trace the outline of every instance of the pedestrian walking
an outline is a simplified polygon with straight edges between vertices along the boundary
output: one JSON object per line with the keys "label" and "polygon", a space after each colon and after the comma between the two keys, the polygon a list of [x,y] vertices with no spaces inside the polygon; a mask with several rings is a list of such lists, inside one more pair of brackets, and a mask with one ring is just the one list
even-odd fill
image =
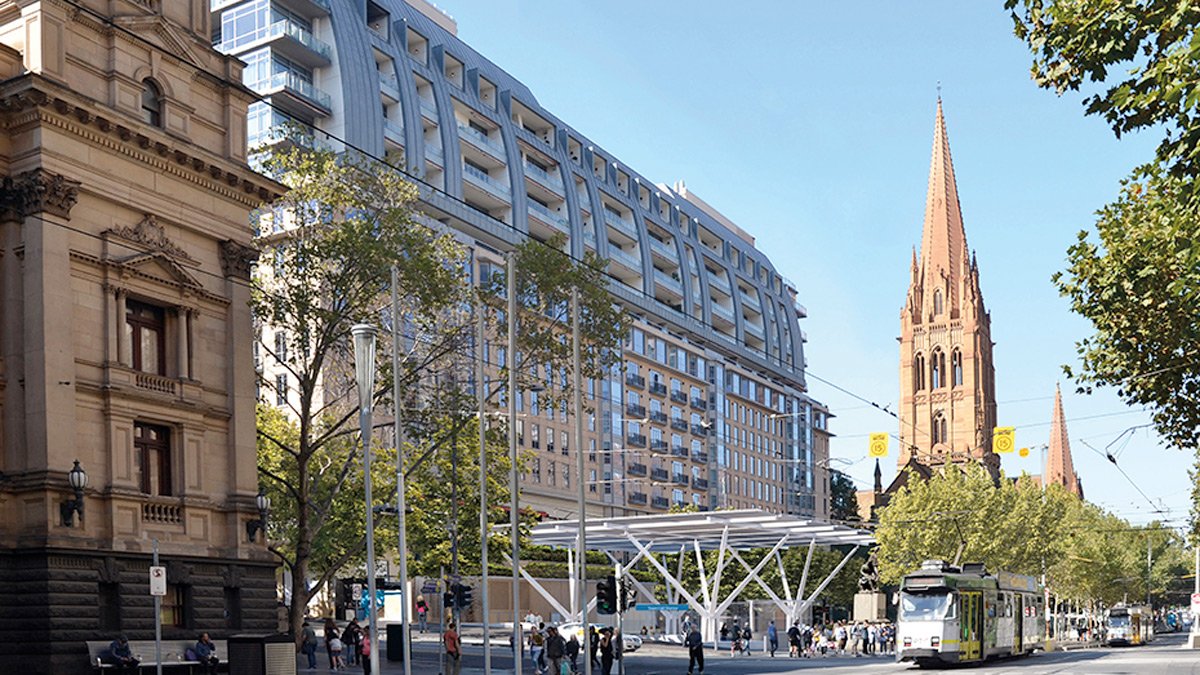
{"label": "pedestrian walking", "polygon": [[360,660],[365,675],[372,675],[370,654],[373,647],[371,641],[371,636],[369,626],[361,628],[359,648]]}
{"label": "pedestrian walking", "polygon": [[742,647],[743,653],[749,655],[751,652],[752,633],[749,624],[743,629],[742,636]]}
{"label": "pedestrian walking", "polygon": [[799,622],[795,621],[788,629],[787,633],[789,646],[789,657],[794,658],[799,657],[801,652],[801,639],[802,633],[799,627]]}
{"label": "pedestrian walking", "polygon": [[343,644],[344,658],[346,665],[357,665],[361,658],[361,627],[355,617],[349,623],[342,633],[341,640]]}
{"label": "pedestrian walking", "polygon": [[461,641],[456,629],[456,624],[452,621],[447,624],[447,627],[443,635],[443,643],[445,648],[447,659],[448,675],[459,675],[461,668]]}
{"label": "pedestrian walking", "polygon": [[767,629],[768,649],[770,657],[774,658],[776,652],[778,648],[778,636],[777,629],[774,619],[769,624]]}
{"label": "pedestrian walking", "polygon": [[602,629],[599,644],[601,675],[611,675],[612,667],[614,658],[613,629],[607,626]]}
{"label": "pedestrian walking", "polygon": [[333,652],[331,648],[331,641],[338,636],[338,631],[337,626],[332,618],[326,618],[323,628],[323,635],[330,669],[333,670],[335,666]]}
{"label": "pedestrian walking", "polygon": [[549,670],[551,675],[563,675],[563,667],[565,663],[566,649],[566,643],[555,626],[550,626],[547,631],[545,653],[545,657],[549,665]]}
{"label": "pedestrian walking", "polygon": [[338,671],[345,669],[345,662],[343,658],[344,644],[340,638],[335,635],[329,642],[329,651],[332,664],[331,670]]}
{"label": "pedestrian walking", "polygon": [[599,652],[600,636],[599,632],[595,626],[590,626],[590,655],[593,666],[596,668],[600,668],[600,657]]}
{"label": "pedestrian walking", "polygon": [[572,631],[569,638],[566,643],[565,648],[565,654],[569,661],[571,672],[574,673],[578,672],[578,657],[582,646],[576,633]]}
{"label": "pedestrian walking", "polygon": [[544,670],[543,659],[542,661],[545,645],[545,637],[539,626],[531,629],[529,640],[530,656],[534,672],[540,675]]}
{"label": "pedestrian walking", "polygon": [[685,639],[685,645],[688,650],[688,675],[693,675],[694,667],[698,668],[698,673],[702,675],[704,671],[703,639],[699,631],[693,627]]}
{"label": "pedestrian walking", "polygon": [[427,616],[429,609],[429,607],[423,596],[419,595],[416,600],[415,607],[418,620],[418,628],[421,633],[425,633],[427,630]]}
{"label": "pedestrian walking", "polygon": [[315,632],[308,621],[303,621],[301,650],[307,656],[308,670],[314,670],[316,666],[316,656],[317,640]]}

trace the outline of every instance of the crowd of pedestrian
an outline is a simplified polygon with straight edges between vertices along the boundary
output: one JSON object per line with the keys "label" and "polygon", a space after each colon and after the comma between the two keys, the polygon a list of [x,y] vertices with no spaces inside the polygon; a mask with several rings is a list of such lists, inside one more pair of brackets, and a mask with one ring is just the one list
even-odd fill
{"label": "crowd of pedestrian", "polygon": [[[796,621],[782,636],[774,621],[770,621],[766,631],[765,639],[758,643],[773,658],[780,649],[780,642],[785,638],[789,657],[800,658],[839,656],[867,656],[877,654],[895,654],[895,626],[889,622],[842,621],[810,625]],[[755,646],[750,626],[743,627],[736,621],[730,626],[728,622],[721,625],[719,633],[721,641],[729,641],[731,656],[752,654]]]}

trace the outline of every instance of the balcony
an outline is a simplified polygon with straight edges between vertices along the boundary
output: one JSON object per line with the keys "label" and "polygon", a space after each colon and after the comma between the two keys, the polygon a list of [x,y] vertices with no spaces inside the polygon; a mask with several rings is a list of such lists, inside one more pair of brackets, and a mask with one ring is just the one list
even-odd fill
{"label": "balcony", "polygon": [[745,333],[761,340],[766,338],[762,327],[749,322],[750,321],[745,321],[743,325]]}
{"label": "balcony", "polygon": [[656,496],[651,499],[651,504],[654,508],[665,509],[671,508],[670,507],[669,501],[666,497]]}
{"label": "balcony", "polygon": [[655,281],[659,283],[665,288],[670,291],[674,291],[676,295],[681,295],[681,281],[674,275],[655,268],[653,274]]}
{"label": "balcony", "polygon": [[708,464],[708,453],[704,451],[698,451],[692,453],[691,457],[693,461],[703,464]]}
{"label": "balcony", "polygon": [[419,103],[419,107],[423,115],[430,121],[435,123],[439,121],[436,105],[432,100],[419,96],[418,99]]}
{"label": "balcony", "polygon": [[385,118],[384,121],[384,138],[401,146],[405,145],[404,132],[404,128],[401,123]]}
{"label": "balcony", "polygon": [[678,255],[674,246],[651,236],[648,239],[652,252],[659,254],[666,261],[677,263],[678,259]]}
{"label": "balcony", "polygon": [[627,403],[625,407],[625,411],[627,419],[636,420],[644,419],[646,415],[646,407],[640,404]]}
{"label": "balcony", "polygon": [[722,305],[714,301],[711,305],[713,316],[725,319],[728,323],[732,324],[734,321],[734,317],[733,310]]}
{"label": "balcony", "polygon": [[677,403],[686,404],[688,401],[688,397],[686,393],[681,390],[675,390],[670,393],[670,400]]}
{"label": "balcony", "polygon": [[697,477],[693,477],[691,483],[692,487],[696,489],[703,490],[708,490],[708,480],[703,478]]}
{"label": "balcony", "polygon": [[273,97],[273,101],[290,112],[305,115],[328,115],[332,112],[330,96],[316,87],[312,83],[289,71],[276,73],[268,78],[247,85],[258,94]]}
{"label": "balcony", "polygon": [[657,440],[650,440],[650,450],[653,452],[661,452],[665,453],[667,450],[667,441],[659,439]]}
{"label": "balcony", "polygon": [[323,66],[331,64],[332,48],[328,44],[314,37],[310,30],[290,20],[285,19],[273,23],[257,30],[241,34],[236,34],[214,45],[215,49],[223,53],[230,54],[240,53],[269,43],[273,49],[290,60],[310,68]]}
{"label": "balcony", "polygon": [[547,171],[529,162],[523,164],[526,176],[530,177],[540,184],[560,194],[563,188],[560,176],[554,175]]}
{"label": "balcony", "polygon": [[705,425],[699,424],[691,424],[691,434],[702,437],[707,437],[708,433],[708,429]]}
{"label": "balcony", "polygon": [[566,234],[570,234],[570,229],[569,222],[562,216],[549,210],[548,208],[535,201],[529,200],[527,202],[530,214],[539,220],[559,231]]}
{"label": "balcony", "polygon": [[440,147],[427,143],[424,148],[425,157],[439,166],[443,166],[444,164],[443,153]]}
{"label": "balcony", "polygon": [[707,402],[705,399],[697,397],[692,397],[690,401],[691,407],[705,412],[708,408]]}
{"label": "balcony", "polygon": [[668,419],[666,413],[659,411],[651,410],[648,414],[649,421],[660,424],[666,424]]}
{"label": "balcony", "polygon": [[627,472],[629,476],[644,477],[647,475],[648,468],[645,464],[639,463],[630,463],[627,468]]}
{"label": "balcony", "polygon": [[725,272],[714,274],[710,272],[708,276],[711,285],[719,290],[723,291],[727,296],[732,292]]}
{"label": "balcony", "polygon": [[605,209],[604,214],[605,222],[611,225],[619,231],[636,241],[639,239],[637,228],[633,222],[624,218],[614,214]]}
{"label": "balcony", "polygon": [[653,481],[662,482],[668,481],[669,477],[669,472],[663,468],[652,468],[650,474],[650,476]]}
{"label": "balcony", "polygon": [[628,434],[626,437],[626,444],[628,447],[645,448],[647,440],[645,434]]}
{"label": "balcony", "polygon": [[468,140],[469,143],[497,159],[505,161],[506,157],[502,143],[492,139],[486,134],[468,125],[459,124],[458,127],[460,137]]}
{"label": "balcony", "polygon": [[509,188],[490,176],[488,173],[468,164],[463,164],[464,174],[468,181],[480,187],[495,196],[503,200],[508,200],[510,193]]}
{"label": "balcony", "polygon": [[678,457],[686,458],[690,455],[687,447],[680,445],[674,445],[671,450],[671,454]]}
{"label": "balcony", "polygon": [[608,251],[611,259],[620,263],[630,269],[640,274],[642,270],[642,263],[640,257],[615,246],[610,245]]}
{"label": "balcony", "polygon": [[685,486],[689,485],[689,478],[686,474],[682,473],[675,473],[672,477],[672,481],[676,484]]}
{"label": "balcony", "polygon": [[645,377],[631,373],[627,373],[625,379],[626,385],[637,388],[645,388]]}
{"label": "balcony", "polygon": [[748,293],[743,291],[741,295],[741,302],[744,307],[749,309],[758,314],[762,314],[761,305],[758,299],[757,293],[753,292]]}
{"label": "balcony", "polygon": [[640,492],[631,492],[628,497],[628,501],[630,504],[641,505],[646,505],[647,501],[647,497],[646,493]]}
{"label": "balcony", "polygon": [[670,427],[674,430],[684,432],[688,431],[688,422],[681,418],[672,418],[670,422]]}
{"label": "balcony", "polygon": [[654,395],[665,396],[667,392],[667,388],[666,385],[659,381],[652,381],[649,386],[649,392]]}
{"label": "balcony", "polygon": [[379,75],[381,90],[385,95],[395,101],[400,101],[399,88],[398,79],[394,73],[387,73],[380,71]]}

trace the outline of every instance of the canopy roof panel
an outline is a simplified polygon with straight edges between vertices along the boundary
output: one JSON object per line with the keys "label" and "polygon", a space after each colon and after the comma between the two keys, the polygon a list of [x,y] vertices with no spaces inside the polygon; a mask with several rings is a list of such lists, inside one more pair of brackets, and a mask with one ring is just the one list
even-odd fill
{"label": "canopy roof panel", "polygon": [[[818,545],[868,545],[874,543],[873,535],[868,531],[826,521],[803,519],[791,515],[770,513],[757,509],[675,513],[595,519],[586,520],[585,529],[587,547],[592,550],[621,551],[638,551],[633,539],[654,552],[673,553],[684,547],[690,548],[697,544],[703,550],[719,549],[724,538],[727,548],[742,550],[775,546],[785,536],[796,545],[806,545],[815,539]],[[575,548],[579,524],[578,520],[542,522],[532,529],[532,542],[537,545],[568,548]]]}

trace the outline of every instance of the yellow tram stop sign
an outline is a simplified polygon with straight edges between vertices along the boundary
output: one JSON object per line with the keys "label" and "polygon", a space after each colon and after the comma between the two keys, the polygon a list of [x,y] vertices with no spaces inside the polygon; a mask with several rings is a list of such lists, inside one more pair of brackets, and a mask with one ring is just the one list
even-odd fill
{"label": "yellow tram stop sign", "polygon": [[888,453],[889,437],[889,433],[871,433],[869,436],[869,456],[877,458],[886,457]]}
{"label": "yellow tram stop sign", "polygon": [[1009,427],[995,427],[993,435],[993,451],[997,453],[1012,453],[1015,449],[1015,427],[1007,426]]}

